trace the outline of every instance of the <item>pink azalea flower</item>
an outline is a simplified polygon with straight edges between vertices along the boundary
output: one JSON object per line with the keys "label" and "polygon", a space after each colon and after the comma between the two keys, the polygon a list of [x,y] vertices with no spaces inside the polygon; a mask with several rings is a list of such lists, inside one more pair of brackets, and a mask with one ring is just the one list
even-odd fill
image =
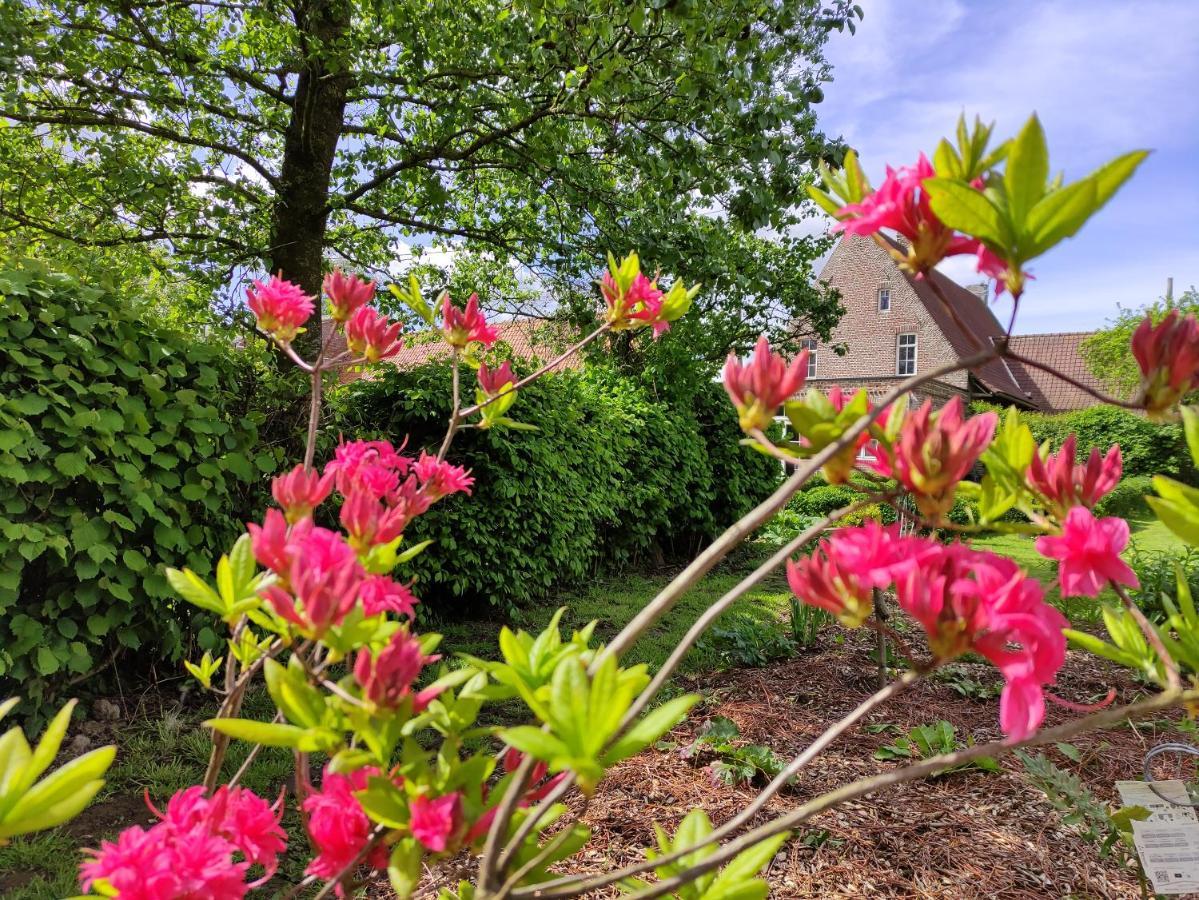
{"label": "pink azalea flower", "polygon": [[921,513],[935,524],[952,508],[955,487],[968,473],[991,440],[997,423],[997,416],[993,411],[965,419],[961,397],[955,396],[939,412],[933,413],[931,400],[926,401],[920,409],[907,417],[892,448],[880,446],[875,469],[879,474],[897,479],[912,494]]}
{"label": "pink azalea flower", "polygon": [[342,441],[335,450],[334,458],[326,464],[325,474],[334,473],[338,492],[346,497],[357,491],[366,491],[377,498],[381,498],[396,490],[401,478],[407,474],[412,464],[411,458],[401,455],[390,442],[383,440],[373,441]]}
{"label": "pink azalea flower", "polygon": [[1025,738],[1039,727],[1044,715],[1043,688],[1054,680],[1065,658],[1065,639],[1061,631],[1069,624],[1060,613],[1044,601],[1041,584],[1026,576],[1013,561],[988,552],[977,552],[959,543],[946,546],[919,538],[923,546],[919,559],[897,582],[897,594],[901,607],[920,623],[928,635],[930,647],[938,663],[947,661],[971,650],[989,659],[1004,675],[1006,684],[1000,706],[1000,726],[1013,741]]}
{"label": "pink azalea flower", "polygon": [[90,892],[97,881],[102,880],[124,900],[168,900],[179,895],[181,875],[177,870],[174,850],[167,840],[166,830],[155,827],[147,830],[139,826],[132,826],[120,832],[115,842],[103,841],[99,850],[84,851],[91,855],[81,866],[81,886],[84,892]]}
{"label": "pink azalea flower", "polygon": [[389,543],[401,534],[410,520],[405,508],[386,505],[366,491],[355,491],[347,497],[340,510],[340,520],[350,537],[350,545],[360,551],[367,551],[372,545]]}
{"label": "pink azalea flower", "polygon": [[512,371],[510,362],[506,361],[497,369],[491,369],[485,364],[480,364],[476,376],[479,387],[488,398],[499,395],[508,385],[515,383],[515,377]]}
{"label": "pink azalea flower", "polygon": [[925,179],[935,177],[933,166],[922,152],[915,165],[894,169],[888,166],[885,179],[879,188],[859,202],[842,207],[837,214],[839,221],[832,230],[866,236],[876,234],[884,228],[894,230],[904,237],[908,244],[906,251],[890,251],[901,266],[914,275],[922,275],[948,256],[975,252],[976,242],[971,238],[958,234],[944,225],[931,210],[929,199],[922,186]]}
{"label": "pink azalea flower", "polygon": [[352,353],[365,358],[369,362],[374,362],[396,355],[401,349],[403,344],[397,339],[402,327],[400,323],[392,323],[372,307],[364,306],[354,311],[346,324],[346,332],[347,346]]}
{"label": "pink azalea flower", "polygon": [[977,260],[976,271],[985,277],[994,280],[996,288],[995,294],[997,298],[1007,289],[1013,296],[1018,297],[1022,294],[1025,281],[1036,279],[1027,271],[1012,267],[1008,262],[993,252],[978,240],[976,252]]}
{"label": "pink azalea flower", "polygon": [[384,575],[370,575],[361,583],[360,596],[364,612],[369,617],[389,612],[410,618],[414,615],[414,608],[418,601],[408,586],[403,585]]}
{"label": "pink azalea flower", "polygon": [[308,637],[320,637],[331,627],[341,623],[357,603],[359,590],[365,574],[355,552],[341,535],[314,525],[297,538],[293,535],[286,552],[290,562],[280,583],[269,585],[262,594],[280,616],[297,626],[301,633]]}
{"label": "pink azalea flower", "polygon": [[314,311],[314,301],[298,286],[275,275],[264,282],[256,280],[251,288],[247,288],[247,304],[256,317],[260,329],[271,335],[279,342],[285,344],[294,339]]}
{"label": "pink azalea flower", "polygon": [[284,575],[290,567],[291,558],[289,554],[292,539],[298,540],[311,524],[311,519],[300,520],[290,531],[284,513],[277,509],[272,508],[267,510],[263,526],[250,522],[247,527],[251,537],[252,550],[257,561],[263,566],[280,575]]}
{"label": "pink azalea flower", "polygon": [[1098,449],[1093,447],[1086,464],[1075,464],[1077,436],[1070,434],[1057,454],[1049,454],[1043,461],[1039,453],[1034,455],[1026,475],[1029,486],[1047,500],[1058,517],[1064,518],[1072,506],[1081,505],[1091,508],[1117,485],[1122,473],[1122,457],[1119,445],[1111,447],[1105,457],[1101,458]]}
{"label": "pink azalea flower", "polygon": [[246,788],[221,786],[208,798],[202,785],[197,785],[177,792],[168,802],[165,813],[160,813],[151,805],[151,809],[166,827],[176,832],[186,832],[198,829],[226,840],[236,848],[248,863],[264,865],[266,873],[260,881],[265,882],[275,871],[279,854],[286,849],[286,835],[281,826],[282,802],[272,805]]}
{"label": "pink azalea flower", "polygon": [[450,838],[460,827],[462,814],[462,793],[455,792],[432,800],[422,795],[413,798],[410,804],[410,829],[413,836],[428,849],[434,852],[443,852],[446,848]]}
{"label": "pink azalea flower", "polygon": [[376,706],[394,708],[400,705],[409,697],[413,698],[414,712],[420,712],[440,691],[413,693],[412,686],[425,666],[440,659],[440,655],[425,655],[421,652],[419,638],[402,628],[393,634],[389,643],[375,655],[366,647],[358,652],[354,666],[354,675],[362,689],[364,697]]}
{"label": "pink azalea flower", "polygon": [[1132,351],[1142,373],[1142,393],[1146,409],[1151,419],[1158,420],[1165,418],[1187,393],[1199,388],[1199,322],[1192,313],[1181,318],[1177,310],[1171,310],[1156,326],[1148,316],[1143,320],[1134,333],[1131,341]]}
{"label": "pink azalea flower", "polygon": [[1044,557],[1059,560],[1059,581],[1063,595],[1096,597],[1109,581],[1135,588],[1140,586],[1134,571],[1118,556],[1129,541],[1129,528],[1125,520],[1115,517],[1107,517],[1097,520],[1089,509],[1083,506],[1072,507],[1065,520],[1061,536],[1042,536],[1037,539],[1036,548]]}
{"label": "pink azalea flower", "polygon": [[[307,868],[306,874],[329,879],[340,873],[361,851],[369,839],[373,826],[353,793],[367,789],[369,777],[381,775],[377,768],[365,767],[347,775],[332,772],[326,766],[320,789],[309,794],[303,802],[302,806],[307,815],[307,830],[318,852]],[[387,865],[388,855],[387,848],[381,844],[371,850],[364,861],[372,868],[379,869]]]}
{"label": "pink azalea flower", "polygon": [[283,509],[288,523],[293,524],[309,516],[329,495],[333,487],[334,476],[331,472],[324,475],[298,464],[291,472],[274,478],[272,484],[272,494],[275,500]]}
{"label": "pink azalea flower", "polygon": [[375,283],[371,281],[363,281],[355,276],[347,276],[338,268],[324,278],[323,289],[329,301],[331,309],[331,318],[336,322],[346,322],[355,311],[369,303],[375,295]]}
{"label": "pink azalea flower", "polygon": [[457,492],[463,492],[469,495],[475,479],[463,468],[438,459],[423,452],[413,467],[414,471],[421,484],[423,490],[431,503]]}
{"label": "pink azalea flower", "polygon": [[601,279],[600,288],[607,307],[606,319],[616,331],[651,325],[655,340],[670,327],[670,322],[663,318],[664,292],[657,287],[657,283],[638,271],[624,292],[610,272],[605,272]]}
{"label": "pink azalea flower", "polygon": [[789,364],[781,355],[772,352],[766,337],[762,336],[758,341],[749,363],[744,365],[731,352],[724,367],[724,387],[738,412],[740,425],[745,432],[765,429],[771,424],[780,406],[802,388],[806,377],[809,351],[805,349]]}
{"label": "pink azalea flower", "polygon": [[443,295],[442,312],[442,328],[444,337],[447,343],[460,350],[475,342],[479,343],[485,348],[491,347],[499,337],[496,328],[488,326],[480,309],[477,294],[472,293],[467,302],[465,309],[461,310],[452,304],[449,296],[447,292]]}

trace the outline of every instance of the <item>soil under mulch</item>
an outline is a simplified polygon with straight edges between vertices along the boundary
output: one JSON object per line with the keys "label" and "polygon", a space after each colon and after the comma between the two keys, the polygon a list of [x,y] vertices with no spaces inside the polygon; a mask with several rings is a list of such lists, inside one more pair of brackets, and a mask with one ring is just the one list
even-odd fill
{"label": "soil under mulch", "polygon": [[[1025,779],[1020,761],[1008,756],[997,773],[966,771],[897,787],[817,816],[779,852],[766,873],[773,898],[1035,898],[1060,897],[1129,898],[1141,896],[1135,877],[1063,824],[1042,793]],[[876,689],[878,676],[868,641],[854,634],[847,643],[762,669],[742,669],[687,679],[684,686],[708,698],[670,737],[678,747],[689,745],[708,718],[721,715],[736,722],[745,741],[767,745],[787,760]],[[701,755],[698,763],[683,759],[675,749],[649,750],[613,769],[592,800],[584,820],[594,830],[591,844],[562,871],[603,873],[642,859],[642,848],[654,845],[653,822],[672,830],[689,809],[701,806],[717,824],[729,819],[755,795],[757,789],[713,783]],[[998,700],[963,698],[947,684],[933,681],[915,687],[871,715],[864,724],[892,723],[902,730],[873,734],[859,727],[810,765],[794,785],[775,798],[753,824],[759,824],[823,791],[898,764],[873,760],[873,752],[913,726],[948,720],[961,738],[980,743],[998,738]],[[1138,778],[1144,753],[1159,741],[1179,738],[1169,720],[1126,726],[1074,739],[1083,759],[1075,764],[1051,746],[1045,751],[1058,765],[1077,774],[1099,799],[1118,803],[1114,781]],[[1120,704],[1139,693],[1124,671],[1095,658],[1072,652],[1054,691],[1075,702],[1090,702],[1116,687]],[[986,664],[961,664],[977,682],[1000,685],[998,673]],[[1058,724],[1078,715],[1051,705],[1046,725]]]}

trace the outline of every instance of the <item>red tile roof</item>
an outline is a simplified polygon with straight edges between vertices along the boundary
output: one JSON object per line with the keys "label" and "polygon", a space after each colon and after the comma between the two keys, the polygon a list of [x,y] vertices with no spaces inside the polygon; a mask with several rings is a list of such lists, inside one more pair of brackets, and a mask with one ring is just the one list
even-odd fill
{"label": "red tile roof", "polygon": [[[574,335],[568,327],[558,322],[527,318],[493,323],[499,334],[496,348],[515,359],[536,360],[546,363],[565,350]],[[406,334],[402,337],[403,349],[387,361],[401,369],[408,370],[450,356],[451,348],[442,339],[440,331],[430,330]],[[337,334],[330,343],[329,354],[334,357],[346,349],[345,335]],[[562,369],[578,369],[581,365],[581,357],[575,355],[560,364]],[[344,370],[340,381],[344,383],[362,377],[362,371]],[[326,318],[324,325],[326,335],[332,323]]]}
{"label": "red tile roof", "polygon": [[[1013,352],[1053,368],[1089,387],[1106,391],[1105,387],[1089,370],[1079,350],[1082,341],[1094,332],[1064,332],[1043,334],[1013,335],[1008,342]],[[1038,407],[1047,412],[1059,412],[1085,408],[1094,404],[1096,400],[1085,391],[1033,366],[1014,363],[1020,367],[1035,386],[1038,394]]]}

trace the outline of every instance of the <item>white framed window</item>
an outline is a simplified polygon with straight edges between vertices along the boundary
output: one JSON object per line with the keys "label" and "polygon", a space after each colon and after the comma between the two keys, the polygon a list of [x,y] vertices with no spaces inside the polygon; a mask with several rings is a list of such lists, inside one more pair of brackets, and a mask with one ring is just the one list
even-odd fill
{"label": "white framed window", "polygon": [[878,451],[879,443],[877,439],[872,439],[861,446],[856,458],[861,461],[872,462],[878,458]]}
{"label": "white framed window", "polygon": [[817,375],[817,340],[809,338],[801,340],[801,349],[805,349],[809,352],[806,377],[813,378]]}
{"label": "white framed window", "polygon": [[912,375],[916,373],[917,353],[917,334],[899,334],[897,338],[896,374],[901,376]]}
{"label": "white framed window", "polygon": [[891,296],[890,287],[879,287],[877,296],[878,302],[878,307],[879,311],[888,311],[891,306]]}

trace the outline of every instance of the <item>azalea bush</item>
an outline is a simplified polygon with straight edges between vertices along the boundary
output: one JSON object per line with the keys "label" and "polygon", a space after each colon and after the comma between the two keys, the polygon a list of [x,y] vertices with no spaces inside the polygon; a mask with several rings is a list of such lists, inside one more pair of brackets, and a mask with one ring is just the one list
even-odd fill
{"label": "azalea bush", "polygon": [[[400,330],[372,307],[373,285],[335,272],[324,285],[332,319],[346,334],[348,351],[305,360],[292,347],[315,301],[279,278],[255,284],[248,301],[262,330],[312,378],[311,417],[304,461],[273,482],[274,505],[218,561],[211,579],[187,568],[167,573],[182,598],[220,617],[229,630],[225,651],[188,662],[188,671],[220,700],[205,781],[174,796],[151,828],[132,827],[87,854],[80,877],[84,892],[122,897],[239,897],[272,877],[286,841],[312,850],[302,884],[318,897],[354,892],[370,869],[384,869],[397,896],[413,896],[428,871],[440,872],[441,898],[563,898],[616,889],[631,897],[762,898],[769,890],[758,874],[792,830],[831,807],[907,782],[1199,699],[1199,615],[1183,583],[1162,627],[1150,623],[1128,594],[1138,578],[1120,556],[1130,534],[1123,520],[1092,511],[1121,478],[1120,448],[1039,447],[1018,413],[966,416],[960,401],[909,409],[905,397],[922,383],[1011,354],[1004,341],[982,344],[964,359],[914,375],[874,406],[864,393],[805,391],[806,355],[788,361],[762,340],[748,361],[730,357],[723,379],[746,445],[787,467],[783,485],[713,541],[606,644],[596,640],[594,623],[564,636],[557,617],[538,635],[503,628],[495,658],[460,656],[411,624],[418,598],[405,573],[416,555],[439,549],[405,539],[407,526],[437,504],[470,503],[473,476],[454,460],[455,437],[467,430],[521,429],[520,393],[566,355],[522,378],[479,360],[496,335],[472,301],[461,307],[443,295],[435,311],[411,284],[398,295],[430,325],[438,320],[453,357],[448,419],[439,440],[396,446],[386,441],[343,441],[320,464],[315,458],[323,376],[344,365],[367,365],[397,352]],[[654,703],[687,651],[741,595],[782,567],[800,603],[827,612],[845,626],[890,631],[874,600],[888,591],[924,639],[914,648],[890,634],[909,657],[907,668],[789,760],[773,762],[755,799],[718,827],[696,809],[671,833],[660,827],[644,861],[592,874],[570,874],[571,860],[589,841],[585,810],[611,768],[650,745],[685,717],[696,695]],[[813,193],[844,230],[878,239],[915,278],[951,254],[966,253],[1020,304],[1029,284],[1028,264],[1077,231],[1131,175],[1144,154],[1129,154],[1070,184],[1050,176],[1044,137],[1035,117],[1015,138],[992,148],[989,128],[960,126],[956,138],[872,188],[853,155]],[[801,770],[886,701],[968,652],[989,659],[1005,679],[997,713],[1003,739],[964,748],[950,743],[773,814],[764,808]],[[855,490],[856,499],[812,522],[702,613],[656,673],[622,660],[696,581],[779,511],[815,475]],[[975,502],[981,527],[1032,534],[1041,553],[1057,562],[1061,592],[1090,598],[1110,588],[1122,603],[1103,611],[1111,641],[1072,630],[1038,583],[1008,558],[929,535],[955,529],[949,514],[962,496]],[[697,289],[676,278],[660,287],[632,253],[601,276],[602,322],[567,355],[611,331],[643,329],[659,337],[684,313]],[[1175,317],[1139,329],[1133,345],[1144,377],[1134,405],[1161,419],[1179,415],[1178,400],[1199,383],[1195,320]],[[1160,690],[1128,706],[1086,708],[1051,693],[1069,642],[1134,668]],[[270,804],[238,785],[250,761],[231,773],[225,763],[229,741],[291,748],[296,766],[292,795]],[[1159,476],[1153,508],[1186,542],[1199,545],[1199,490]],[[269,721],[240,716],[247,688],[261,678],[278,711]],[[894,505],[903,523],[832,526],[878,502]],[[480,711],[500,701],[518,704],[527,721],[509,726],[481,726]],[[1062,702],[1078,714],[1062,725],[1043,730],[1046,700]],[[287,836],[279,825],[284,802],[299,808],[305,838]],[[1199,456],[1199,413],[1182,412],[1192,454]],[[781,411],[791,423],[789,440],[773,440],[767,429]],[[878,442],[875,462],[864,464],[857,453],[870,440]],[[881,237],[886,228],[908,239],[900,250]],[[986,474],[976,483],[962,480],[980,461]],[[318,776],[313,755],[327,759]],[[1015,509],[1025,521],[1003,521]]]}

